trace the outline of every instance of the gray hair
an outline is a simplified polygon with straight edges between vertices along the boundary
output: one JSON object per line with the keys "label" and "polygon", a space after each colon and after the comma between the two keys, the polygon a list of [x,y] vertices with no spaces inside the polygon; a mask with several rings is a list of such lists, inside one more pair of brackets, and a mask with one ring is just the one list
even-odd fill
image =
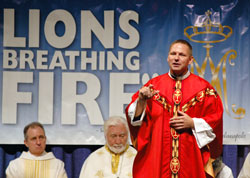
{"label": "gray hair", "polygon": [[27,136],[28,138],[27,133],[28,129],[31,128],[40,127],[43,131],[45,136],[45,132],[44,128],[42,124],[38,122],[33,122],[25,126],[25,127],[23,131],[25,140],[27,140]]}
{"label": "gray hair", "polygon": [[108,129],[110,126],[114,126],[122,124],[124,124],[124,125],[126,129],[128,134],[129,134],[129,130],[127,122],[128,121],[124,120],[126,119],[120,116],[113,116],[109,117],[109,119],[105,121],[104,126],[104,131],[105,137],[106,137],[108,130]]}

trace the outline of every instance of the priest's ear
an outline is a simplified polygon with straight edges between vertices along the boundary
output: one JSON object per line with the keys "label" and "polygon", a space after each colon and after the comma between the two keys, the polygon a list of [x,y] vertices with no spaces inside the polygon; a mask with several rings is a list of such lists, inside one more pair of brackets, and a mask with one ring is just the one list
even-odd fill
{"label": "priest's ear", "polygon": [[24,145],[28,148],[27,140],[25,138],[24,141]]}
{"label": "priest's ear", "polygon": [[194,58],[192,55],[189,57],[189,64],[188,62],[189,65],[193,62]]}

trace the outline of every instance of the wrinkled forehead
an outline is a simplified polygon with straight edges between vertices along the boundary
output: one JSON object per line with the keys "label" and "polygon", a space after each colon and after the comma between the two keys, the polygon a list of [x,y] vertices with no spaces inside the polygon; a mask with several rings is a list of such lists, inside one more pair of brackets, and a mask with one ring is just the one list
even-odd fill
{"label": "wrinkled forehead", "polygon": [[127,132],[127,130],[124,124],[120,123],[122,124],[110,125],[108,128],[108,134],[126,134]]}

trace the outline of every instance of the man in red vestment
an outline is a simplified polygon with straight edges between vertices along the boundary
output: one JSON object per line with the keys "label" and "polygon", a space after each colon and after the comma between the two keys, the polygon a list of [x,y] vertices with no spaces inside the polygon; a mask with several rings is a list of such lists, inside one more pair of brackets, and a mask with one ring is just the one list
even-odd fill
{"label": "man in red vestment", "polygon": [[131,133],[132,142],[138,152],[134,162],[133,171],[133,178],[198,178],[213,177],[212,166],[212,161],[222,153],[222,129],[223,106],[220,97],[211,85],[205,80],[189,72],[188,67],[193,61],[192,51],[192,47],[186,40],[176,40],[171,44],[167,60],[171,70],[167,73],[159,76],[152,79],[133,95],[132,100],[126,109],[126,113]]}

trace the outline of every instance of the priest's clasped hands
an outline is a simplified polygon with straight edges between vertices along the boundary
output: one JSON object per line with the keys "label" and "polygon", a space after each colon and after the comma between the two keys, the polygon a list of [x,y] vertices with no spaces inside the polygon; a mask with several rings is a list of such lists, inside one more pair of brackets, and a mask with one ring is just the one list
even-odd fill
{"label": "priest's clasped hands", "polygon": [[[190,116],[185,113],[181,111],[178,111],[178,115],[171,118],[169,122],[170,126],[174,128],[176,130],[181,130],[190,128],[192,129],[194,128],[194,124],[193,120]],[[139,92],[139,97],[138,102],[140,102],[146,105],[146,100],[152,98],[154,95],[159,93],[159,90],[153,90],[153,86],[151,83],[149,86],[145,86],[140,89]]]}

